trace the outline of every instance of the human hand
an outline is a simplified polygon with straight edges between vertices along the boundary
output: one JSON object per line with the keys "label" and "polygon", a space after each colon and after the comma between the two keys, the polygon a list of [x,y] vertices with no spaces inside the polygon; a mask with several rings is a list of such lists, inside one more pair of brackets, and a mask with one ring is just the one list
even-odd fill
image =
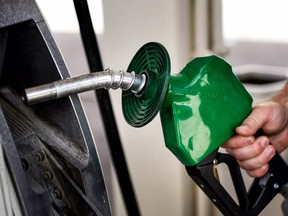
{"label": "human hand", "polygon": [[[246,170],[249,175],[253,177],[261,177],[268,171],[269,165],[268,163],[278,150],[279,153],[284,150],[288,145],[288,114],[287,110],[283,104],[274,101],[271,101],[255,106],[250,115],[246,118],[240,126],[236,128],[236,135],[232,137],[223,144],[223,147],[233,156],[238,160],[240,167]],[[261,136],[257,137],[256,134],[260,129],[265,136]]]}

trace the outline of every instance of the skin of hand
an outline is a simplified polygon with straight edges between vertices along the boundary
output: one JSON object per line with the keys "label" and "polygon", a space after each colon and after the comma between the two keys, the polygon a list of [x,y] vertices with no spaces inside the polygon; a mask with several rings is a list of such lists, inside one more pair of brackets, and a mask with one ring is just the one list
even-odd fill
{"label": "skin of hand", "polygon": [[[276,151],[281,152],[288,147],[288,84],[286,84],[284,88],[276,95],[271,100],[255,106],[250,114],[236,130],[236,134],[224,143],[222,147],[238,160],[240,167],[247,171],[248,174],[253,177],[261,177],[268,171],[269,167],[268,163],[275,154]],[[255,135],[260,129],[264,135],[259,137]]]}

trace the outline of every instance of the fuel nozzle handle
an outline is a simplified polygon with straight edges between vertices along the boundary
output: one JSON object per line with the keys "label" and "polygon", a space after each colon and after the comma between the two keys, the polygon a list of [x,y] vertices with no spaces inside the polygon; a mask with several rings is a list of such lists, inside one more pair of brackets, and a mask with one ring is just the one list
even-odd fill
{"label": "fuel nozzle handle", "polygon": [[146,77],[144,74],[140,75],[133,73],[125,72],[121,70],[117,71],[111,69],[107,69],[104,71],[96,72],[88,74],[78,76],[56,81],[50,83],[29,88],[25,89],[25,93],[23,96],[23,100],[26,104],[30,105],[35,104],[46,101],[52,100],[79,93],[97,89],[116,89],[120,88],[123,90],[130,90],[136,94],[142,90],[144,86],[146,81]]}

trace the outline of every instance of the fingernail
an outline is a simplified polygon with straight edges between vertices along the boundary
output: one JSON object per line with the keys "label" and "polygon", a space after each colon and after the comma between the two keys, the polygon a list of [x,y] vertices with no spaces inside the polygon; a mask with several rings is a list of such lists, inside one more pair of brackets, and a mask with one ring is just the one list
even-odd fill
{"label": "fingernail", "polygon": [[271,146],[269,147],[268,148],[265,153],[267,158],[270,160],[273,156],[274,156],[275,152],[274,148]]}
{"label": "fingernail", "polygon": [[248,132],[249,128],[247,125],[243,124],[244,125],[241,125],[237,128],[240,128],[244,130],[247,130]]}
{"label": "fingernail", "polygon": [[248,144],[252,144],[254,142],[254,138],[252,137],[247,137],[245,140],[246,143]]}
{"label": "fingernail", "polygon": [[263,170],[267,170],[268,168],[268,166],[266,165],[264,165],[260,168]]}
{"label": "fingernail", "polygon": [[268,171],[268,165],[265,165],[261,167],[261,169],[266,171],[267,169]]}
{"label": "fingernail", "polygon": [[[266,147],[269,143],[269,140],[266,138],[262,138],[261,143],[262,147]],[[268,151],[270,149],[269,147]]]}

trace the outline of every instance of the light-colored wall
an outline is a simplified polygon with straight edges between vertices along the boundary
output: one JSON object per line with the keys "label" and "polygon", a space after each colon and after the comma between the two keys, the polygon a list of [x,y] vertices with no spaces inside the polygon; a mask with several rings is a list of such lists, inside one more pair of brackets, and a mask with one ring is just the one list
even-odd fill
{"label": "light-colored wall", "polygon": [[281,42],[288,43],[288,29],[285,27],[288,19],[288,15],[287,11],[288,5],[288,1],[284,0],[252,0],[254,1],[246,0],[237,1],[235,0],[223,0],[223,15],[224,37],[229,40],[252,40],[257,42],[261,41],[266,42]]}

